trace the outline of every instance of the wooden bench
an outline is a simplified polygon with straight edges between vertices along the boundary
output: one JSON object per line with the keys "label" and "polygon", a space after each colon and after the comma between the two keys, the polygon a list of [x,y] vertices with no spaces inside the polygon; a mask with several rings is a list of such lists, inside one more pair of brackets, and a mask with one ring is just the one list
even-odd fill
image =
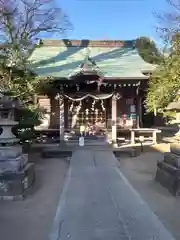
{"label": "wooden bench", "polygon": [[[157,129],[145,128],[140,128],[136,129],[130,129],[131,135],[131,144],[135,144],[135,140],[137,139],[135,135],[137,133],[141,135],[142,136],[144,136],[146,134],[151,134],[152,137],[147,138],[147,140],[150,139],[148,140],[152,140],[152,144],[156,144],[157,142],[157,133],[161,133],[161,130]],[[146,138],[145,139],[146,141]]]}

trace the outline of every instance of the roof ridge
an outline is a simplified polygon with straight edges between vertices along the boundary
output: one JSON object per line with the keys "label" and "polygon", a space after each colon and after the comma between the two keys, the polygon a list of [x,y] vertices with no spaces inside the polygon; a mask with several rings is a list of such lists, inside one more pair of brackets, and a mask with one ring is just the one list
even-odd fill
{"label": "roof ridge", "polygon": [[136,42],[136,39],[132,40],[92,40],[84,39],[80,40],[72,39],[63,39],[59,40],[53,39],[42,39],[39,41],[39,45],[48,46],[62,46],[66,45],[68,47],[74,46],[87,47],[108,47],[134,47]]}

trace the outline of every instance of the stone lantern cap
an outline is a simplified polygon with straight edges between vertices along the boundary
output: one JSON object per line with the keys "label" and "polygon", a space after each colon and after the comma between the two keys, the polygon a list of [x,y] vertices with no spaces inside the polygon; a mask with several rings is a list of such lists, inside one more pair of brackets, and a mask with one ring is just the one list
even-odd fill
{"label": "stone lantern cap", "polygon": [[8,109],[6,110],[11,109],[22,109],[22,104],[19,102],[21,101],[9,99],[5,97],[4,97],[0,99],[0,109]]}

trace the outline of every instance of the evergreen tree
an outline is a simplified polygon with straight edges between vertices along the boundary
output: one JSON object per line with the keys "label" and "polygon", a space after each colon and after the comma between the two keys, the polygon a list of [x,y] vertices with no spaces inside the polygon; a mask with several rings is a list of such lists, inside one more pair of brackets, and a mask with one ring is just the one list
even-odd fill
{"label": "evergreen tree", "polygon": [[160,64],[160,63],[163,59],[163,55],[161,54],[159,50],[156,46],[155,42],[146,37],[140,37],[136,42],[136,46],[138,50],[139,54],[143,59],[145,61],[151,64]]}

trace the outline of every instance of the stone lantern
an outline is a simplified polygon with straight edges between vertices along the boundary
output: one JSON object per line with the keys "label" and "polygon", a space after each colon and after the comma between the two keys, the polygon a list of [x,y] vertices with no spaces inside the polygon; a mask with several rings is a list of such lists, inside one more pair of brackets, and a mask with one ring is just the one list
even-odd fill
{"label": "stone lantern", "polygon": [[1,130],[0,135],[0,199],[6,199],[23,198],[26,189],[30,187],[33,182],[34,178],[34,164],[28,162],[28,155],[23,153],[21,145],[19,145],[19,141],[16,137],[12,132],[12,127],[19,123],[13,119],[15,119],[14,114],[17,110],[21,108],[21,104],[17,101],[9,99],[8,97],[1,94],[0,97],[0,126]]}
{"label": "stone lantern", "polygon": [[[172,102],[167,106],[166,110],[173,111],[177,112],[176,113],[176,123],[178,126],[178,131],[175,135],[174,140],[176,139],[179,143],[180,139],[180,117],[179,119],[180,115],[180,100]],[[179,91],[178,94],[179,96]]]}

